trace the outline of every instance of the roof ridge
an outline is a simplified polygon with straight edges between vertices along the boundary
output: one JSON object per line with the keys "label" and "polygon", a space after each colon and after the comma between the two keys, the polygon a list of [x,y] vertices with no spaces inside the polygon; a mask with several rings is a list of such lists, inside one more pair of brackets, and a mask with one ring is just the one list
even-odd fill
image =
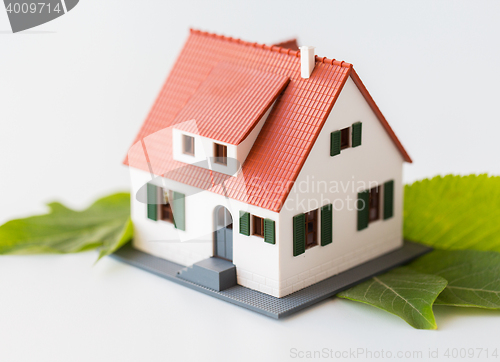
{"label": "roof ridge", "polygon": [[[190,34],[197,34],[227,41],[248,46],[264,49],[272,52],[272,51],[293,56],[300,58],[300,51],[298,51],[273,45],[260,44],[256,42],[252,43],[252,42],[245,41],[239,38],[235,38],[222,35],[205,31],[190,28]],[[330,59],[325,57],[320,57],[317,55],[315,55],[315,60],[322,63],[334,65],[346,68],[351,68],[352,64],[334,59]]]}

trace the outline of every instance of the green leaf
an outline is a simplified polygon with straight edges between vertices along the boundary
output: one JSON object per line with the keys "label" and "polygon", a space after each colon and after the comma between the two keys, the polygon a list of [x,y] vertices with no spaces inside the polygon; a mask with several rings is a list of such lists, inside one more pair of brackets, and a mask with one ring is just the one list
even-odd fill
{"label": "green leaf", "polygon": [[489,252],[469,250],[446,251],[440,250],[436,250],[418,259],[409,266],[416,271],[440,276],[448,280],[448,284],[436,300],[435,304],[469,307],[476,307],[492,309],[500,309],[500,254],[496,252]]}
{"label": "green leaf", "polygon": [[500,177],[496,176],[481,175],[457,176],[449,175],[444,177],[436,177],[416,182],[405,187],[404,230],[404,238],[433,246],[439,249],[471,249],[489,251],[500,251]]}
{"label": "green leaf", "polygon": [[400,267],[382,275],[373,278],[356,286],[338,294],[339,297],[365,303],[387,311],[400,317],[412,326],[419,329],[436,329],[437,327],[432,309],[433,302],[445,287],[447,283],[445,279],[441,277],[417,272],[407,267]]}
{"label": "green leaf", "polygon": [[131,239],[132,235],[132,224],[130,220],[130,195],[126,193],[118,193],[98,200],[84,211],[74,211],[59,203],[48,204],[51,213],[9,221],[0,227],[0,254],[20,254],[52,252],[57,253],[69,253],[82,251],[94,248],[101,247],[99,258],[109,254]]}

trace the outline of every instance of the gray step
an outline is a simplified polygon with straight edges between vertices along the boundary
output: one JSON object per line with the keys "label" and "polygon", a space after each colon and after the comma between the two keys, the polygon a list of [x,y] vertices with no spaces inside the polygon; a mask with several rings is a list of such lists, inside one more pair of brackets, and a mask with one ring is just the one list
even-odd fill
{"label": "gray step", "polygon": [[217,291],[221,291],[227,289],[236,285],[236,268],[230,261],[212,257],[196,263],[191,266],[184,268],[177,273],[177,277],[206,287]]}

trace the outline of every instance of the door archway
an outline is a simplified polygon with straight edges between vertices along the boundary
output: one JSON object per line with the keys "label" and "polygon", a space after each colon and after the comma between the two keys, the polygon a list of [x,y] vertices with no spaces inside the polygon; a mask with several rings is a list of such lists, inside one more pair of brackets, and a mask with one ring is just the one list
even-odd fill
{"label": "door archway", "polygon": [[215,231],[214,234],[214,256],[220,258],[232,261],[233,255],[233,220],[231,214],[228,209],[223,206],[217,206],[214,210]]}

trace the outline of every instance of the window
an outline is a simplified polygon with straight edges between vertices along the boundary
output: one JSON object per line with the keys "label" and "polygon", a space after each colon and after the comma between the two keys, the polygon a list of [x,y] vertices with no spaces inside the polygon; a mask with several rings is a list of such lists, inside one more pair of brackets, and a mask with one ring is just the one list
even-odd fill
{"label": "window", "polygon": [[362,139],[362,122],[356,122],[350,127],[345,128],[331,132],[330,137],[330,156],[335,156],[340,154],[342,150],[352,147],[357,147],[361,145]]}
{"label": "window", "polygon": [[174,219],[169,196],[169,191],[164,189],[161,189],[162,194],[162,198],[161,203],[159,206],[159,212],[160,220],[166,221],[172,223],[174,222]]}
{"label": "window", "polygon": [[304,253],[308,249],[317,245],[318,245],[318,209],[306,213],[302,213],[294,216],[293,219],[293,256],[297,256]]}
{"label": "window", "polygon": [[350,145],[349,141],[350,131],[350,127],[349,127],[341,130],[341,150],[348,148]]}
{"label": "window", "polygon": [[185,195],[179,192],[166,190],[153,184],[147,183],[147,218],[156,221],[161,220],[173,223],[175,228],[181,230],[185,231]]}
{"label": "window", "polygon": [[[239,222],[240,230],[240,234],[248,236],[251,234],[252,235],[260,237],[264,239],[264,242],[271,244],[276,244],[275,221],[267,218],[265,219],[261,217],[256,216],[244,211],[240,211],[240,218]],[[302,222],[303,229],[305,224]]]}
{"label": "window", "polygon": [[[386,220],[392,218],[394,214],[394,180],[389,180],[383,184],[383,188],[379,186],[359,192],[356,206],[358,213],[357,230],[360,231],[367,228],[369,223],[382,219]],[[383,194],[381,194],[383,189]]]}
{"label": "window", "polygon": [[307,249],[317,245],[317,231],[318,227],[317,216],[318,213],[316,209],[305,214],[305,232],[306,236],[305,245],[305,249]]}
{"label": "window", "polygon": [[380,217],[380,186],[378,186],[371,189],[370,188],[369,197],[369,222],[375,221],[379,219]]}
{"label": "window", "polygon": [[227,165],[227,146],[215,143],[214,144],[214,153],[215,157],[214,162],[218,164],[225,165]]}
{"label": "window", "polygon": [[253,215],[252,216],[253,221],[252,219],[253,224],[252,235],[258,236],[260,237],[264,237],[264,219],[260,217]]}
{"label": "window", "polygon": [[186,135],[183,135],[183,153],[192,156],[194,156],[195,152],[194,137]]}

